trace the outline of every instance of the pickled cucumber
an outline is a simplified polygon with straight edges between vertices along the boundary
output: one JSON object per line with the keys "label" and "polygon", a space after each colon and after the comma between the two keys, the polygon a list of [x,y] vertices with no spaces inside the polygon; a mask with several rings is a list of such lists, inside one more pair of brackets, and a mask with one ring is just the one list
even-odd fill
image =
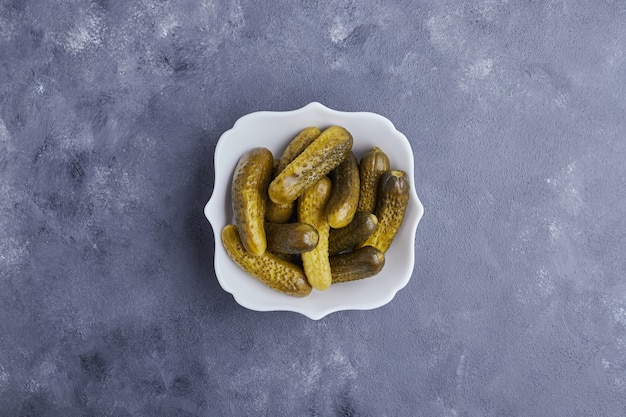
{"label": "pickled cucumber", "polygon": [[325,176],[342,162],[351,150],[353,140],[352,136],[345,128],[338,126],[332,126],[326,129],[273,179],[269,186],[269,198],[274,202],[280,204],[292,202],[298,198],[309,187],[314,183]]}
{"label": "pickled cucumber", "polygon": [[267,188],[271,177],[273,165],[273,155],[267,148],[257,147],[245,152],[240,158],[234,172],[231,188],[232,205],[235,219],[244,246],[248,252],[254,255],[260,255],[265,252],[267,245],[264,227],[264,215],[267,196]]}
{"label": "pickled cucumber", "polygon": [[256,256],[249,253],[244,247],[236,226],[231,223],[223,228],[221,235],[223,244],[226,251],[232,260],[242,269],[247,273],[275,290],[286,294],[298,297],[303,297],[309,294],[312,289],[304,273],[303,269],[296,265],[286,261],[269,252]]}

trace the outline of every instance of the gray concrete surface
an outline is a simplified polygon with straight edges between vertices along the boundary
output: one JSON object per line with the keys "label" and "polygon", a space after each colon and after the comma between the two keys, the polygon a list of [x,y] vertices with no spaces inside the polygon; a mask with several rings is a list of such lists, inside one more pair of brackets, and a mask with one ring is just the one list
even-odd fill
{"label": "gray concrete surface", "polygon": [[[67,1],[3,0],[0,9],[0,416],[257,416],[626,417],[626,121],[626,2],[573,0],[532,2],[511,0],[435,1],[155,1]],[[258,313],[241,308],[218,285],[212,265],[213,234],[201,211],[213,188],[213,153],[218,137],[241,116],[255,110],[293,110],[315,100],[335,109],[375,111],[387,117],[410,138],[415,154],[417,191],[427,209],[415,240],[416,262],[412,281],[390,304],[374,311],[335,313],[316,323],[292,312]]]}

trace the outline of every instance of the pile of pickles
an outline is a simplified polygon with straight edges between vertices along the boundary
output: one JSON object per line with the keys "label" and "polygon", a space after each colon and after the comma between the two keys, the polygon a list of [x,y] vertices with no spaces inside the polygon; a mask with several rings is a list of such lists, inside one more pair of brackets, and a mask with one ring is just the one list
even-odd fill
{"label": "pile of pickles", "polygon": [[277,291],[297,297],[308,296],[313,289],[323,291],[333,284],[373,277],[381,271],[385,262],[385,253],[389,248],[402,223],[409,202],[409,179],[404,171],[391,169],[389,158],[379,147],[372,147],[358,159],[352,150],[353,136],[346,128],[334,125],[322,130],[316,127],[307,127],[290,141],[277,160],[269,149],[262,147],[251,148],[240,157],[233,175],[231,189],[234,223],[225,226],[221,234],[222,242],[230,258],[247,273]]}

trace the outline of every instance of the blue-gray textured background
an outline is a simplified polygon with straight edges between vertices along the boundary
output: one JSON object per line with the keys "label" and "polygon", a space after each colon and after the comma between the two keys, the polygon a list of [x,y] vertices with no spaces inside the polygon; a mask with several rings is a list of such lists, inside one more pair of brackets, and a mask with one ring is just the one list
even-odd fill
{"label": "blue-gray textured background", "polygon": [[[0,4],[0,416],[495,416],[626,417],[626,104],[626,3],[618,0],[585,1],[455,0],[383,1],[121,0],[68,1],[2,0]],[[248,111],[296,109],[313,100],[339,110],[362,110],[382,113],[410,138],[414,150],[417,191],[427,209],[415,242],[416,262],[411,283],[389,304],[375,311],[335,313],[317,322],[293,313],[256,313],[240,307],[217,284],[212,265],[213,234],[201,211],[213,187],[213,151],[220,134]]]}

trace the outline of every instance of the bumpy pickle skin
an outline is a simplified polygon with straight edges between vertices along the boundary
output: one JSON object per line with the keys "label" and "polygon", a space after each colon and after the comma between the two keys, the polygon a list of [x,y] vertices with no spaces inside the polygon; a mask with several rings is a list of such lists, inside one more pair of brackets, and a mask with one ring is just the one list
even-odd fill
{"label": "bumpy pickle skin", "polygon": [[331,228],[329,234],[329,255],[337,254],[343,251],[351,249],[369,237],[378,228],[378,218],[372,213],[362,211],[358,211],[351,222],[346,226],[342,228],[336,229]]}
{"label": "bumpy pickle skin", "polygon": [[269,186],[268,196],[274,203],[282,204],[295,201],[308,188],[314,183],[325,176],[342,162],[351,150],[353,142],[352,135],[344,128],[340,126],[332,126],[326,129],[272,180]]}
{"label": "bumpy pickle skin", "polygon": [[[319,136],[321,132],[319,128],[315,127],[307,127],[301,131],[290,141],[277,161],[274,167],[272,178],[273,179],[309,145]],[[286,223],[291,219],[294,212],[294,202],[278,204],[268,198],[266,204],[265,220],[274,223]]]}
{"label": "bumpy pickle skin", "polygon": [[357,210],[360,192],[360,178],[358,160],[351,151],[346,157],[343,162],[332,171],[330,176],[333,183],[333,187],[331,196],[326,208],[326,214],[331,228],[341,228],[347,226],[352,220]]}
{"label": "bumpy pickle skin", "polygon": [[328,246],[329,226],[325,213],[325,207],[330,197],[332,186],[331,180],[327,177],[323,177],[305,190],[297,202],[298,221],[312,225],[318,231],[319,239],[316,248],[310,251],[301,254],[304,270],[307,278],[312,287],[323,292],[332,284],[332,277],[329,260]]}
{"label": "bumpy pickle skin", "polygon": [[382,175],[380,179],[379,189],[375,213],[378,219],[378,227],[376,231],[362,243],[357,247],[372,246],[378,249],[384,253],[389,249],[403,221],[409,200],[409,182],[406,172],[399,170],[392,170]]}
{"label": "bumpy pickle skin", "polygon": [[241,239],[246,250],[253,255],[261,255],[265,252],[267,244],[264,226],[264,216],[268,184],[271,178],[273,163],[273,155],[267,148],[257,147],[245,152],[240,158],[234,172],[231,189],[231,196],[235,222],[240,232]]}
{"label": "bumpy pickle skin", "polygon": [[330,256],[330,261],[333,284],[364,279],[374,276],[382,270],[385,262],[385,257],[383,252],[371,246],[365,246],[361,248],[350,252],[337,255]]}
{"label": "bumpy pickle skin", "polygon": [[360,195],[357,210],[360,211],[374,212],[376,205],[376,201],[378,193],[378,187],[381,175],[390,170],[390,162],[388,157],[379,147],[373,147],[363,155],[359,163],[360,179]]}
{"label": "bumpy pickle skin", "polygon": [[311,293],[312,289],[304,273],[303,269],[296,265],[284,260],[269,252],[266,252],[262,255],[256,256],[249,253],[244,247],[237,228],[234,224],[229,224],[223,228],[221,236],[224,247],[229,256],[240,268],[253,277],[275,290],[285,294],[297,297],[304,297]]}

